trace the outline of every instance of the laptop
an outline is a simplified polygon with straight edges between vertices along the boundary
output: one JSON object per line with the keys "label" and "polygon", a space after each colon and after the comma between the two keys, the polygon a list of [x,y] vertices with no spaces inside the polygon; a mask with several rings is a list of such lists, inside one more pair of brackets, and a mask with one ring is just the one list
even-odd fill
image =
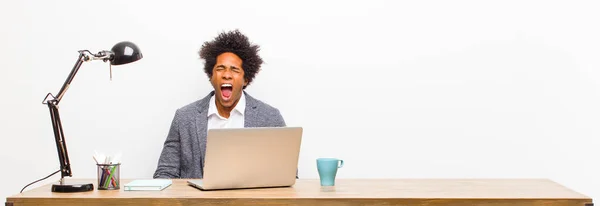
{"label": "laptop", "polygon": [[214,190],[275,187],[287,187],[295,184],[297,175],[297,169],[303,129],[299,127],[263,127],[261,128],[242,128],[210,129],[207,134],[207,139],[203,179],[187,180],[188,184],[201,190]]}

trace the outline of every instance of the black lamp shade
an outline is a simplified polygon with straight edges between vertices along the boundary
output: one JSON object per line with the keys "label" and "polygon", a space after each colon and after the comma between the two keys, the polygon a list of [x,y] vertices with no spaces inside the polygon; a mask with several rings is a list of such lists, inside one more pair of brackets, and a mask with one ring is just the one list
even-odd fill
{"label": "black lamp shade", "polygon": [[143,58],[142,54],[138,46],[128,41],[124,41],[118,43],[113,46],[111,50],[114,54],[114,56],[111,61],[112,66],[113,65],[120,65],[129,63],[134,62],[138,60]]}

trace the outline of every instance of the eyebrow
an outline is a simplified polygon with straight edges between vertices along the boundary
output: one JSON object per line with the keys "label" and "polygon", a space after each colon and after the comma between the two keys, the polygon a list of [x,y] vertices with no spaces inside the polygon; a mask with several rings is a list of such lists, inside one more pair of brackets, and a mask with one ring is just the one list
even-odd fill
{"label": "eyebrow", "polygon": [[[221,64],[222,65],[217,65],[216,68],[228,68],[226,66]],[[230,66],[231,69],[241,69],[235,66]]]}

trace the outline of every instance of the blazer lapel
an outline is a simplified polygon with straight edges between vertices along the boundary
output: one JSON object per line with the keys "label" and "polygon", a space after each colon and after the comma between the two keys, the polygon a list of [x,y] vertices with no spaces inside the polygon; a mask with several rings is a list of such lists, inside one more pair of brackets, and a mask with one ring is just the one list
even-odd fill
{"label": "blazer lapel", "polygon": [[257,100],[252,97],[249,95],[244,91],[244,92],[246,99],[246,106],[244,114],[244,127],[259,127],[258,122],[256,122],[258,116],[257,107]]}
{"label": "blazer lapel", "polygon": [[[210,93],[198,103],[197,108],[199,115],[197,115],[195,119],[196,133],[195,141],[196,141],[199,148],[194,148],[194,151],[200,151],[200,155],[194,155],[194,161],[196,162],[200,162],[200,165],[203,169],[204,165],[204,162],[206,150],[207,134],[208,116],[207,116],[210,99],[214,94],[214,90]],[[198,153],[193,152],[193,155]]]}

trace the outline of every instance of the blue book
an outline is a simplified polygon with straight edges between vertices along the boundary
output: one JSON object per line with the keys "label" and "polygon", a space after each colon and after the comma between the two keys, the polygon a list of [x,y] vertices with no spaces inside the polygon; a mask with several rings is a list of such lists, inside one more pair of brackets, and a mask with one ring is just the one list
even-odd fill
{"label": "blue book", "polygon": [[127,191],[160,191],[164,189],[172,184],[172,180],[168,179],[151,179],[147,180],[135,180],[124,185],[124,190]]}

